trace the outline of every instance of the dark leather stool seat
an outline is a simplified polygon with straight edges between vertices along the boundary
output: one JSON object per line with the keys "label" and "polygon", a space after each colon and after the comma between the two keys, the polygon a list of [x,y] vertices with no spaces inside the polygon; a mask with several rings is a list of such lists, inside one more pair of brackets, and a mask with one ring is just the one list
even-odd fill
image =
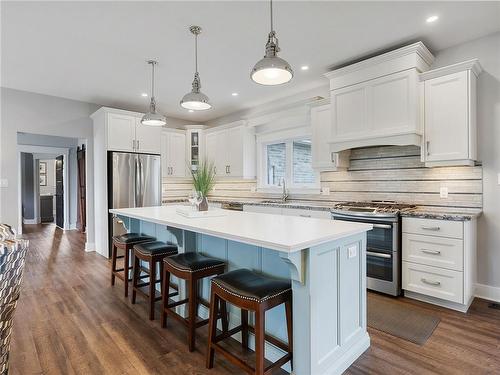
{"label": "dark leather stool seat", "polygon": [[223,290],[240,298],[261,302],[274,297],[291,290],[291,282],[283,280],[269,278],[247,269],[240,269],[217,276],[212,279],[213,283],[218,285]]}
{"label": "dark leather stool seat", "polygon": [[[132,295],[132,304],[135,304],[137,292],[149,300],[149,319],[154,321],[155,311],[155,302],[161,300],[164,293],[169,297],[177,295],[178,286],[171,284],[164,286],[163,281],[163,261],[165,257],[176,255],[178,250],[178,245],[156,241],[137,244],[133,248],[134,260],[133,258]],[[160,274],[158,279],[156,272],[157,264],[159,264]],[[148,268],[142,267],[140,261],[148,263]],[[156,289],[156,283],[160,283],[160,294]],[[171,286],[175,291],[174,293],[168,292]],[[141,282],[143,278],[147,278],[148,282]]]}
{"label": "dark leather stool seat", "polygon": [[201,254],[194,252],[189,252],[176,255],[165,259],[164,262],[169,264],[169,266],[176,269],[180,271],[189,272],[195,272],[219,267],[225,265],[225,262],[218,259],[213,258],[205,256]]}
{"label": "dark leather stool seat", "polygon": [[[171,275],[186,281],[187,293],[187,298],[176,301],[169,301],[167,293],[163,293],[162,306],[162,327],[166,327],[167,321],[167,316],[171,316],[186,325],[188,329],[188,341],[189,351],[195,350],[195,329],[207,324],[209,319],[201,319],[198,315],[198,303],[210,308],[210,306],[208,302],[199,297],[198,289],[198,284],[200,280],[204,278],[222,274],[225,270],[225,262],[218,259],[208,257],[196,252],[188,252],[164,258],[163,263],[163,291],[167,288]],[[221,306],[218,318],[221,318],[224,331],[227,331],[227,311],[225,306]],[[175,307],[187,304],[188,310],[188,314],[187,318],[178,314],[175,310]]]}
{"label": "dark leather stool seat", "polygon": [[[112,241],[112,252],[111,256],[112,260],[111,273],[111,285],[114,285],[116,277],[124,281],[124,291],[125,297],[128,297],[128,288],[129,286],[131,265],[130,264],[131,252],[134,245],[146,242],[151,242],[157,239],[154,237],[139,233],[127,233],[121,235],[113,236]],[[123,268],[117,268],[117,259],[123,259]],[[118,255],[118,249],[123,250],[124,254],[122,255]]]}
{"label": "dark leather stool seat", "polygon": [[158,241],[154,241],[152,242],[142,243],[134,246],[134,250],[142,254],[147,255],[160,255],[169,256],[177,254],[178,249],[177,245],[169,243]]}
{"label": "dark leather stool seat", "polygon": [[147,241],[154,241],[157,239],[154,237],[138,233],[127,233],[121,235],[115,236],[113,237],[113,241],[123,244],[141,243]]}
{"label": "dark leather stool seat", "polygon": [[[239,366],[246,372],[258,375],[268,374],[292,360],[293,354],[292,297],[292,291],[291,282],[286,280],[279,280],[267,277],[247,269],[240,269],[216,276],[211,281],[211,292],[209,322],[209,334],[206,367],[212,369],[214,362],[214,356],[216,351],[226,357],[232,363]],[[276,338],[265,333],[265,312],[281,304],[285,304],[288,344]],[[253,332],[255,336],[255,347],[256,363],[255,368],[250,367],[245,361],[229,351],[226,346],[222,346],[220,342],[234,335],[241,331],[242,347],[248,350],[248,342],[249,332]],[[217,321],[220,315],[219,305],[226,311],[226,302],[241,309],[241,324],[221,334],[217,334]],[[287,353],[273,363],[265,367],[265,340],[270,342]],[[248,311],[255,311],[255,324],[252,328],[248,323]]]}

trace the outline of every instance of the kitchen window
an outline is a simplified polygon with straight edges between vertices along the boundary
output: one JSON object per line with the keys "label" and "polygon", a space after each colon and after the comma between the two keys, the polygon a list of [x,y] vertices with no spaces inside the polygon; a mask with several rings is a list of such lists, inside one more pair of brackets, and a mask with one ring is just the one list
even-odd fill
{"label": "kitchen window", "polygon": [[297,138],[299,139],[283,140],[263,144],[262,151],[263,168],[259,179],[261,188],[270,188],[281,187],[284,178],[287,187],[291,189],[303,189],[317,188],[318,184],[318,174],[313,170],[312,165],[311,140],[308,138]]}

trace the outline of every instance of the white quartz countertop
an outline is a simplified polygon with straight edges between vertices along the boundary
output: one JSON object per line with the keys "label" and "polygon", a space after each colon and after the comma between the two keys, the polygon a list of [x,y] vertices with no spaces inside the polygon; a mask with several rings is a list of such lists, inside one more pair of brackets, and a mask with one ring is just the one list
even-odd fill
{"label": "white quartz countertop", "polygon": [[[176,205],[168,206],[115,209],[109,209],[111,213],[154,223],[214,236],[284,252],[294,252],[345,237],[361,233],[372,229],[372,225],[368,224],[321,219],[259,213],[222,210],[221,216],[196,218],[188,218],[176,213]],[[219,210],[214,208],[210,210]]]}

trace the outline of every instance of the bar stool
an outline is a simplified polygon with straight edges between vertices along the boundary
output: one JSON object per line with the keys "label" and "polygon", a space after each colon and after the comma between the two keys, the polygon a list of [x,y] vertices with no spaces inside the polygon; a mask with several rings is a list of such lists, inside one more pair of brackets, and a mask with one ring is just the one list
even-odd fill
{"label": "bar stool", "polygon": [[[153,237],[137,233],[128,233],[118,236],[114,236],[112,240],[113,244],[112,249],[111,286],[115,286],[115,276],[124,281],[125,297],[128,297],[128,283],[130,280],[129,272],[131,268],[129,260],[133,246],[140,243],[155,241],[156,239]],[[121,259],[124,258],[124,264],[123,268],[117,269],[116,264],[117,259]],[[118,249],[124,250],[124,255],[118,257]]]}
{"label": "bar stool", "polygon": [[[188,329],[188,341],[189,351],[194,351],[195,345],[195,329],[208,324],[208,319],[201,320],[197,316],[198,304],[200,303],[210,308],[208,303],[198,297],[198,281],[206,277],[223,274],[225,267],[225,262],[221,260],[208,257],[195,252],[188,252],[164,258],[163,277],[163,290],[166,290],[171,274],[179,278],[187,281],[187,298],[177,301],[169,302],[167,293],[163,293],[161,319],[162,327],[166,327],[167,320],[167,316],[170,315],[186,325]],[[188,317],[184,318],[171,309],[184,304],[188,304]],[[225,308],[221,308],[222,322],[227,332],[227,313]]]}
{"label": "bar stool", "polygon": [[[136,294],[138,293],[145,297],[149,302],[149,319],[154,320],[155,311],[154,307],[156,301],[161,300],[164,292],[162,280],[163,274],[163,258],[169,256],[176,255],[178,251],[177,245],[158,241],[154,241],[135,245],[133,248],[133,254],[132,291],[132,297],[131,301],[134,305],[136,301]],[[156,266],[159,262],[160,278],[157,282],[156,275]],[[161,295],[156,292],[156,283],[160,282]],[[148,263],[148,270],[140,265],[141,260]],[[178,294],[176,292],[169,294],[169,288],[165,291],[171,297]],[[148,282],[139,283],[139,281],[145,278],[149,278]],[[142,271],[145,275],[141,276]],[[147,286],[148,291],[145,291]]]}
{"label": "bar stool", "polygon": [[[233,364],[237,365],[248,373],[260,375],[266,374],[292,360],[293,347],[292,316],[292,291],[290,282],[266,277],[246,269],[240,269],[214,277],[211,282],[211,290],[208,345],[206,367],[213,368],[214,356],[216,351],[228,358]],[[255,336],[256,367],[254,368],[221,346],[219,342],[241,331],[242,333],[242,347],[248,350],[248,331],[254,332]],[[283,303],[285,304],[288,344],[265,334],[265,312]],[[216,331],[219,304],[223,305],[227,302],[241,308],[241,325],[217,336]],[[265,368],[265,339],[271,343],[287,352],[284,356]],[[255,311],[255,328],[248,326],[248,310]]]}

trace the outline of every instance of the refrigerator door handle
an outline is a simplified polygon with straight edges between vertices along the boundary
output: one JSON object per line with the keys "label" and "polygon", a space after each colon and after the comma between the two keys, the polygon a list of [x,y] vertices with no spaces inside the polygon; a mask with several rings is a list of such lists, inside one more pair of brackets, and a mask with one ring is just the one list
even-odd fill
{"label": "refrigerator door handle", "polygon": [[135,158],[134,165],[135,178],[134,185],[134,198],[135,202],[134,203],[134,207],[139,207],[139,192],[140,188],[139,179],[140,178],[139,173],[138,160],[139,159]]}
{"label": "refrigerator door handle", "polygon": [[139,162],[139,173],[140,181],[139,179],[140,185],[140,191],[139,195],[140,199],[140,207],[143,207],[144,205],[144,186],[145,182],[144,179],[143,164],[141,160],[139,158],[138,164]]}

